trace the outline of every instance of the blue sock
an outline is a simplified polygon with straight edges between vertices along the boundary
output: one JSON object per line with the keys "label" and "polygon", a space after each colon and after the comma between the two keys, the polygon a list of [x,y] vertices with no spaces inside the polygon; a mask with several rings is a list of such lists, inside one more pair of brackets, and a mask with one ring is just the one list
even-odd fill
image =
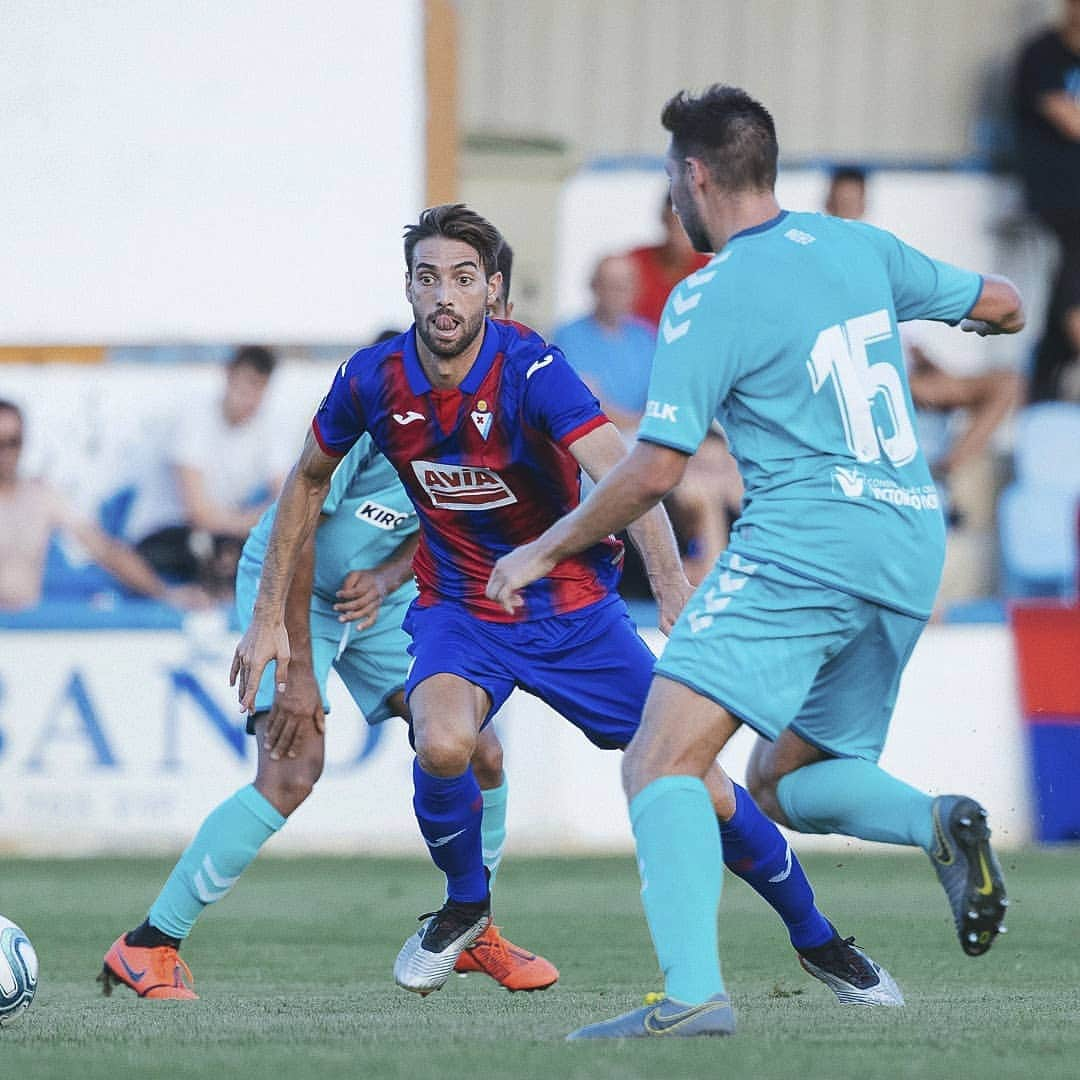
{"label": "blue sock", "polygon": [[798,950],[816,947],[832,939],[835,930],[815,906],[813,891],[798,860],[776,826],[761,810],[743,787],[735,783],[736,810],[730,821],[720,823],[724,863],[730,870],[745,881],[775,909],[786,925],[792,945]]}
{"label": "blue sock", "polygon": [[481,829],[483,857],[484,864],[489,872],[489,887],[493,887],[503,853],[506,835],[506,819],[508,788],[508,783],[505,777],[498,787],[482,791],[483,807]]}
{"label": "blue sock", "polygon": [[792,828],[809,833],[838,833],[881,842],[917,846],[929,851],[933,841],[931,797],[887,773],[871,761],[853,758],[839,758],[818,762],[800,768],[782,778],[777,789],[777,798]]}
{"label": "blue sock", "polygon": [[448,899],[464,903],[478,903],[488,898],[489,890],[483,860],[481,839],[482,797],[471,767],[458,777],[443,778],[427,774],[414,759],[414,809],[420,829],[434,863],[446,874]]}
{"label": "blue sock", "polygon": [[664,974],[667,996],[689,1004],[698,1004],[724,990],[719,964],[717,918],[722,882],[722,857],[719,827],[708,793],[701,779],[688,776],[665,776],[651,783],[630,802],[630,816],[636,842],[642,884],[641,897],[659,962]]}
{"label": "blue sock", "polygon": [[174,868],[150,910],[148,920],[155,928],[172,937],[182,939],[187,937],[204,908],[226,895],[269,837],[287,821],[252,785],[241,789],[210,813]]}

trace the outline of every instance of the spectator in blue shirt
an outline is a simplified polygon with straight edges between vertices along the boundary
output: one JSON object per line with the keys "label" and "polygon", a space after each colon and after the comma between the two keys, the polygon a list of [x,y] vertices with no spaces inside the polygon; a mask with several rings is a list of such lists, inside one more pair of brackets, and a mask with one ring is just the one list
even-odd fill
{"label": "spectator in blue shirt", "polygon": [[611,256],[600,260],[591,279],[594,307],[591,313],[559,327],[554,334],[554,338],[584,381],[598,398],[606,414],[626,436],[632,439],[645,408],[655,340],[654,330],[647,322],[631,314],[637,289],[637,274],[633,263],[625,257]]}
{"label": "spectator in blue shirt", "polygon": [[[649,323],[632,314],[638,288],[638,272],[632,259],[624,256],[608,256],[599,261],[591,281],[594,303],[592,313],[558,327],[552,337],[596,396],[606,414],[632,445],[645,408],[655,346],[655,331]],[[684,570],[695,585],[707,572],[726,543],[730,519],[737,515],[742,490],[738,472],[722,437],[711,434],[666,502],[684,554]]]}

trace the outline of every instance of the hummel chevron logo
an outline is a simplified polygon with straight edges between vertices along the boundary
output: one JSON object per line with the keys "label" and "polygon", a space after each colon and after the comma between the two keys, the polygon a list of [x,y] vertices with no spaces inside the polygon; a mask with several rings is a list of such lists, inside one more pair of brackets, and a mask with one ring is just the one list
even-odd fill
{"label": "hummel chevron logo", "polygon": [[404,426],[414,421],[426,419],[424,414],[411,410],[404,414],[398,413],[393,413],[393,419],[400,425]]}
{"label": "hummel chevron logo", "polygon": [[693,273],[684,280],[684,284],[691,290],[698,288],[708,283],[715,277],[716,271],[706,268]]}
{"label": "hummel chevron logo", "polygon": [[339,373],[342,378],[344,377],[349,361],[350,360],[345,360],[342,364],[339,370]]}
{"label": "hummel chevron logo", "polygon": [[549,365],[553,362],[554,357],[549,355],[544,358],[533,363],[527,370],[526,375],[526,379],[528,379],[537,371]]}
{"label": "hummel chevron logo", "polygon": [[427,841],[428,846],[434,848],[443,846],[462,835],[467,830],[463,829],[432,841]]}
{"label": "hummel chevron logo", "polygon": [[747,582],[748,578],[740,576],[740,577],[733,576],[729,571],[724,571],[719,578],[719,585],[722,592],[727,593],[731,593],[741,590]]}
{"label": "hummel chevron logo", "polygon": [[752,575],[757,571],[759,564],[744,561],[738,554],[734,553],[730,557],[729,564],[732,571],[748,575]]}
{"label": "hummel chevron logo", "polygon": [[[715,588],[710,588],[704,597],[705,603],[705,611],[710,614],[714,614],[722,612],[731,602],[731,596],[719,597]],[[734,591],[725,589],[724,591]]]}
{"label": "hummel chevron logo", "polygon": [[239,875],[230,877],[220,874],[208,854],[204,859],[200,869],[194,874],[193,883],[197,894],[204,903],[210,903],[220,899],[230,890],[239,878]]}
{"label": "hummel chevron logo", "polygon": [[672,297],[672,304],[676,314],[680,316],[693,309],[698,305],[701,299],[701,293],[696,293],[684,299],[676,292]]}
{"label": "hummel chevron logo", "polygon": [[670,344],[684,336],[688,331],[691,325],[690,320],[675,324],[672,323],[670,317],[666,317],[662,326],[662,332],[667,344]]}

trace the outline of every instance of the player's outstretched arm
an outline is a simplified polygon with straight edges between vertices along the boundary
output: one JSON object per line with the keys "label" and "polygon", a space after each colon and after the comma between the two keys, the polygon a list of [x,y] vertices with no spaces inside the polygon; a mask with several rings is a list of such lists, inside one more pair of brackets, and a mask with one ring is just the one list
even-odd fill
{"label": "player's outstretched arm", "polygon": [[325,732],[325,723],[321,691],[314,670],[311,642],[311,604],[315,559],[315,536],[313,530],[302,544],[288,590],[285,607],[284,621],[290,648],[289,676],[284,691],[276,691],[264,733],[264,747],[275,761],[285,757],[295,758],[306,734],[312,727],[318,735]]}
{"label": "player's outstretched arm", "polygon": [[[630,454],[614,466],[580,506],[552,526],[538,538],[503,557],[495,564],[485,594],[511,614],[520,604],[519,590],[546,575],[558,562],[581,551],[612,533],[619,531],[657,505],[682,477],[688,460],[685,454],[659,445],[639,441]],[[604,429],[578,440],[582,443]]]}
{"label": "player's outstretched arm", "polygon": [[282,692],[286,687],[290,653],[288,637],[284,623],[284,608],[297,557],[302,545],[314,526],[329,488],[330,480],[339,459],[323,453],[313,435],[309,431],[301,456],[289,475],[282,490],[264,564],[252,622],[237,647],[230,672],[230,685],[237,685],[241,707],[249,712],[253,711],[257,689],[265,667],[272,659],[276,664],[277,691]]}
{"label": "player's outstretched arm", "polygon": [[[686,576],[671,523],[662,503],[658,503],[627,526],[628,535],[641,555],[653,594],[658,603],[660,628],[665,634],[669,632],[693,590]],[[613,425],[605,425],[574,443],[571,449],[581,466],[597,484],[621,461],[627,457],[624,440]]]}
{"label": "player's outstretched arm", "polygon": [[983,286],[978,299],[966,319],[961,322],[961,329],[982,336],[1017,333],[1024,328],[1026,320],[1022,297],[1016,287],[1008,278],[998,275],[983,275]]}

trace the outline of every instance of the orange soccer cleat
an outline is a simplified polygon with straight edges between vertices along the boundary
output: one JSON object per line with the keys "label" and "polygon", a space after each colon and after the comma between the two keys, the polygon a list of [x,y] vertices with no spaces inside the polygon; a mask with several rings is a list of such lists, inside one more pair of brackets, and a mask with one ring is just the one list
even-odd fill
{"label": "orange soccer cleat", "polygon": [[559,973],[556,967],[544,958],[528,952],[512,943],[501,935],[499,928],[492,922],[473,944],[458,956],[454,971],[460,974],[480,972],[488,975],[511,992],[540,990],[548,988],[558,980]]}
{"label": "orange soccer cleat", "polygon": [[140,947],[127,944],[125,935],[121,935],[113,944],[105,956],[102,972],[98,977],[106,996],[110,995],[115,984],[123,984],[135,991],[140,998],[194,1000],[198,998],[191,987],[194,981],[190,969],[172,946]]}

